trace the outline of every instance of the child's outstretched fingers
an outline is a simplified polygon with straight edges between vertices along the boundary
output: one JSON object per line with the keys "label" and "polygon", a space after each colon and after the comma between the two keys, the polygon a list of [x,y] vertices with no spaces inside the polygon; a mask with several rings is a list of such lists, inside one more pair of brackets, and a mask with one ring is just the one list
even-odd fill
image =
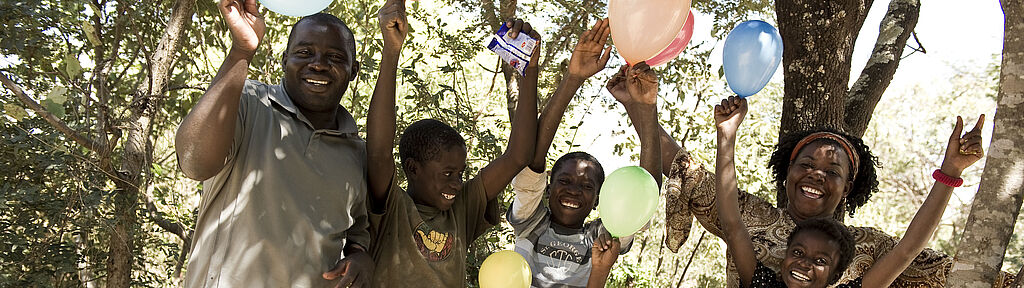
{"label": "child's outstretched fingers", "polygon": [[981,131],[985,121],[985,115],[981,114],[973,129],[964,134],[961,134],[964,127],[963,119],[958,116],[956,124],[950,137],[941,169],[944,174],[954,177],[959,177],[963,170],[980,160],[984,155],[984,150],[982,146],[983,139],[981,135]]}
{"label": "child's outstretched fingers", "polygon": [[573,50],[568,67],[569,76],[579,81],[590,77],[604,69],[607,62],[610,58],[611,47],[604,47],[610,31],[607,27],[607,20],[605,19],[597,22],[594,27],[584,32]]}

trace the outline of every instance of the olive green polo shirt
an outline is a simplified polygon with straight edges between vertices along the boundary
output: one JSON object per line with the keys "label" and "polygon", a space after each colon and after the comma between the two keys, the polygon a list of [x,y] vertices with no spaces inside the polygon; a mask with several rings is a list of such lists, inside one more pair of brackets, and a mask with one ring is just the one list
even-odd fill
{"label": "olive green polo shirt", "polygon": [[187,287],[334,287],[320,275],[333,267],[340,257],[347,240],[369,248],[368,220],[366,206],[366,173],[365,142],[357,134],[357,128],[351,115],[339,105],[338,130],[315,129],[293,103],[281,85],[269,85],[248,79],[243,89],[233,143],[226,165],[216,176],[203,182],[200,208],[185,281]]}

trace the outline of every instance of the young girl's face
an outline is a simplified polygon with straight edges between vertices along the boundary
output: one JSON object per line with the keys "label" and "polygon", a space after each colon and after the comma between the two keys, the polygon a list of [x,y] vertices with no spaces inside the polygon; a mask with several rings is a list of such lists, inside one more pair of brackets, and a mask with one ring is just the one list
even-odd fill
{"label": "young girl's face", "polygon": [[780,273],[781,280],[789,287],[826,287],[835,273],[839,273],[843,271],[836,271],[840,254],[840,244],[821,232],[811,230],[804,231],[794,236],[792,243],[787,248],[787,255],[783,261]]}
{"label": "young girl's face", "polygon": [[583,222],[588,217],[596,202],[599,185],[597,181],[597,170],[594,164],[589,161],[576,159],[570,159],[560,166],[558,170],[553,172],[548,188],[550,194],[548,201],[549,208],[552,214],[552,220],[556,223],[565,227],[574,228],[582,227]]}

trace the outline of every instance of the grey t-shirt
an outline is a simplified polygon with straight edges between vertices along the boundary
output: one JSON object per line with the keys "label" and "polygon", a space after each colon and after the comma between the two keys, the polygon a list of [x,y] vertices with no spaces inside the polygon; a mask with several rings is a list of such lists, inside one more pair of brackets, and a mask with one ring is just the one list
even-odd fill
{"label": "grey t-shirt", "polygon": [[[532,172],[526,167],[513,182],[513,190],[516,194],[512,209],[507,210],[506,217],[512,226],[516,237],[515,251],[524,257],[533,274],[532,287],[586,287],[591,271],[591,251],[594,242],[601,233],[606,233],[600,219],[586,223],[579,229],[565,227],[552,222],[549,217],[551,213],[540,198],[545,182],[544,174]],[[627,253],[632,243],[632,235],[622,238],[620,255]]]}

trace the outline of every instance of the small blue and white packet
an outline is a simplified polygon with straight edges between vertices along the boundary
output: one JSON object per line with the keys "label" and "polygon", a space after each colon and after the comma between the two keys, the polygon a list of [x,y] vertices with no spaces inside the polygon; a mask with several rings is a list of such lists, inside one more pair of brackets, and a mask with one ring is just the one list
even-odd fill
{"label": "small blue and white packet", "polygon": [[524,75],[526,67],[528,66],[533,52],[537,44],[538,40],[532,38],[525,33],[521,33],[515,38],[510,38],[507,34],[509,28],[505,22],[500,28],[487,46],[490,50],[494,51],[497,55],[516,70],[520,75]]}

